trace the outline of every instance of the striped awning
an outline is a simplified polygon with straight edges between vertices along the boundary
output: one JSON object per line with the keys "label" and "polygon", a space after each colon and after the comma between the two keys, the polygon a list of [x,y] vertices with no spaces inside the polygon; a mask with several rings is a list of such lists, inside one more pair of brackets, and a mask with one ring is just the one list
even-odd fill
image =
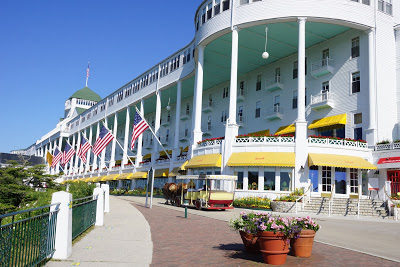
{"label": "striped awning", "polygon": [[133,173],[131,178],[134,179],[142,179],[147,178],[147,172],[136,172],[134,173]]}
{"label": "striped awning", "polygon": [[360,157],[343,155],[329,154],[318,154],[310,153],[308,157],[309,162],[309,166],[322,166],[335,167],[344,168],[367,169],[376,169],[378,168],[366,160]]}
{"label": "striped awning", "polygon": [[133,175],[133,173],[122,173],[124,174],[120,174],[116,179],[117,180],[131,180]]}
{"label": "striped awning", "polygon": [[191,168],[195,168],[214,167],[221,167],[222,155],[220,154],[205,154],[207,155],[202,155],[196,156],[189,160],[189,161],[185,167],[185,169]]}
{"label": "striped awning", "polygon": [[151,153],[147,154],[143,156],[143,160],[151,159]]}
{"label": "striped awning", "polygon": [[308,129],[314,129],[331,126],[336,125],[345,125],[347,121],[347,114],[339,114],[341,115],[337,115],[323,118],[315,120],[308,126]]}
{"label": "striped awning", "polygon": [[[165,151],[161,151],[159,154],[160,157],[164,157],[165,156],[166,157],[167,156]],[[172,155],[172,150],[167,150],[168,154],[171,155]]]}
{"label": "striped awning", "polygon": [[110,174],[112,175],[103,176],[101,180],[102,181],[109,181],[118,180],[117,178],[121,175],[119,174]]}
{"label": "striped awning", "polygon": [[283,126],[278,129],[276,133],[275,131],[275,135],[282,135],[286,134],[295,133],[295,126],[294,124],[290,124],[292,125]]}
{"label": "striped awning", "polygon": [[241,152],[239,153],[233,153],[229,159],[227,165],[232,167],[237,166],[268,166],[291,167],[295,167],[295,153],[289,152]]}

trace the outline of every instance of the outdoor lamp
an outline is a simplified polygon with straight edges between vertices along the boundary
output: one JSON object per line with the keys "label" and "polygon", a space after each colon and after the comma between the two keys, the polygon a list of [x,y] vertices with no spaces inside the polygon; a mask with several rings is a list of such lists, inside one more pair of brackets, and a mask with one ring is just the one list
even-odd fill
{"label": "outdoor lamp", "polygon": [[267,45],[268,31],[268,27],[267,25],[265,30],[266,34],[265,47],[264,53],[263,51],[262,55],[263,60],[264,59],[268,59],[269,57],[269,53],[267,51]]}

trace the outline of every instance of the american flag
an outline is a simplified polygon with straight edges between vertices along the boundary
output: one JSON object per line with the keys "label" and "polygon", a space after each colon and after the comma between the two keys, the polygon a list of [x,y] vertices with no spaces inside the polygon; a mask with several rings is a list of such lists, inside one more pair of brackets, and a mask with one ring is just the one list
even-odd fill
{"label": "american flag", "polygon": [[97,156],[105,149],[108,144],[112,141],[114,137],[110,131],[104,126],[103,125],[100,131],[99,136],[96,141],[93,148],[93,153]]}
{"label": "american flag", "polygon": [[56,147],[53,155],[53,159],[52,162],[51,167],[55,167],[61,160],[63,156],[63,153],[57,148],[59,147]]}
{"label": "american flag", "polygon": [[86,72],[86,78],[89,78],[89,70],[90,72],[89,62],[88,65]]}
{"label": "american flag", "polygon": [[64,149],[63,156],[61,162],[61,163],[64,167],[70,160],[75,153],[76,152],[74,148],[67,142]]}
{"label": "american flag", "polygon": [[134,120],[132,137],[131,142],[131,150],[133,150],[135,143],[136,140],[149,126],[145,120],[136,112],[135,115]]}
{"label": "american flag", "polygon": [[90,143],[88,141],[83,135],[81,138],[81,142],[79,150],[78,155],[85,164],[86,162],[86,155],[88,150],[92,147]]}

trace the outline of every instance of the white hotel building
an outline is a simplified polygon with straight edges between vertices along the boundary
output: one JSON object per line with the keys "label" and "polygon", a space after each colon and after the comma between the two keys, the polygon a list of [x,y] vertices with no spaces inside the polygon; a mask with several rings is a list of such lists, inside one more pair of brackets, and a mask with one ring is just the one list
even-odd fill
{"label": "white hotel building", "polygon": [[[272,197],[312,184],[312,194],[317,196],[334,191],[336,197],[349,197],[353,194],[369,195],[368,187],[382,189],[388,180],[392,182],[393,192],[399,192],[400,144],[394,141],[400,138],[400,84],[398,78],[400,67],[400,5],[391,0],[208,0],[202,2],[194,16],[195,37],[191,43],[102,99],[87,87],[79,91],[65,102],[65,119],[58,123],[57,127],[36,142],[36,154],[43,157],[57,145],[63,147],[66,141],[78,148],[83,133],[93,145],[98,135],[100,124],[104,122],[117,138],[123,149],[114,140],[98,159],[89,151],[85,165],[75,156],[66,167],[64,180],[119,174],[124,178],[123,186],[143,186],[143,180],[129,178],[144,178],[149,167],[155,168],[158,185],[174,177],[180,167],[189,173],[238,174],[237,195],[262,195]],[[135,106],[142,112],[166,149],[171,150],[170,160],[148,130],[139,139],[134,151],[129,151]],[[266,31],[268,59],[262,57],[266,40]],[[262,137],[237,137],[256,132]],[[225,138],[201,142],[218,136]],[[133,167],[128,158],[135,159]],[[51,172],[60,172],[58,167]],[[275,134],[281,137],[267,137]]]}

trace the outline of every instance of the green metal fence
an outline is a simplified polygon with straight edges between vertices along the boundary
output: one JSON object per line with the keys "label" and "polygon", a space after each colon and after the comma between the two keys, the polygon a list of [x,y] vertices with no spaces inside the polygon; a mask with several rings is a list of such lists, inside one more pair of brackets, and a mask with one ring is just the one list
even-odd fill
{"label": "green metal fence", "polygon": [[95,224],[96,219],[96,215],[97,197],[90,196],[90,197],[81,198],[79,199],[73,200],[72,211],[72,238],[73,240],[90,227]]}
{"label": "green metal fence", "polygon": [[51,258],[55,250],[55,243],[57,216],[59,209],[60,203],[54,204],[32,209],[6,214],[0,216],[0,267],[17,266],[34,266],[38,265],[47,259]]}

